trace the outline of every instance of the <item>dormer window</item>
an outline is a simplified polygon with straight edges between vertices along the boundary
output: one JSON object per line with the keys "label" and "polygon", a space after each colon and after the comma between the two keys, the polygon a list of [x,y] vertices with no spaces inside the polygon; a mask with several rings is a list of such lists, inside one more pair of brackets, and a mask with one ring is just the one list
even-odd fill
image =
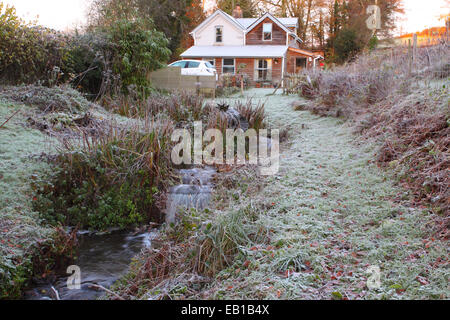
{"label": "dormer window", "polygon": [[215,29],[215,35],[216,43],[222,43],[223,41],[223,27],[221,26],[216,26]]}
{"label": "dormer window", "polygon": [[271,41],[272,39],[272,23],[264,23],[263,26],[263,40],[266,41]]}

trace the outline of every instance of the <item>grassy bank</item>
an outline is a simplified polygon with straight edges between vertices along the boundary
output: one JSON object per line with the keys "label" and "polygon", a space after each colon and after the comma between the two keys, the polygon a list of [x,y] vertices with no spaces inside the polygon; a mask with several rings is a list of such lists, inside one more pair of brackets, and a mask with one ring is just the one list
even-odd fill
{"label": "grassy bank", "polygon": [[30,108],[24,105],[19,105],[0,100],[0,123],[6,121],[11,115],[15,114],[9,121],[0,128],[0,261],[0,297],[16,297],[20,295],[20,290],[33,272],[33,267],[31,259],[37,247],[53,237],[55,232],[53,229],[42,225],[38,213],[33,210],[33,197],[32,182],[38,178],[46,175],[52,169],[49,165],[38,158],[42,152],[52,152],[54,140],[38,130],[30,128],[25,125]]}
{"label": "grassy bank", "polygon": [[162,192],[158,188],[158,178],[162,176],[158,150],[164,149],[163,139],[169,139],[170,135],[160,126],[148,119],[144,120],[130,119],[114,115],[89,102],[78,92],[68,87],[19,86],[19,87],[0,87],[0,158],[0,225],[1,229],[0,292],[2,298],[18,298],[32,277],[43,278],[62,272],[76,254],[76,237],[64,231],[67,226],[91,228],[101,230],[118,226],[123,228],[145,222],[155,218],[150,209],[154,206],[154,195]]}
{"label": "grassy bank", "polygon": [[450,176],[447,171],[450,164],[449,148],[450,144],[450,50],[445,44],[429,48],[419,48],[413,62],[406,48],[397,48],[392,51],[382,51],[362,56],[352,64],[346,65],[327,71],[310,73],[299,86],[299,95],[313,100],[308,103],[298,103],[298,109],[306,109],[320,115],[341,117],[349,120],[353,125],[356,132],[368,138],[375,138],[381,146],[375,157],[378,164],[395,170],[403,185],[413,191],[416,204],[428,204],[435,213],[446,218],[442,222],[442,237],[448,238],[450,203]]}
{"label": "grassy bank", "polygon": [[[448,246],[446,240],[435,237],[437,230],[434,214],[428,210],[411,206],[412,194],[402,187],[389,171],[383,170],[376,165],[377,141],[358,138],[351,127],[341,119],[327,118],[313,115],[307,111],[295,111],[291,104],[298,105],[296,96],[265,96],[274,90],[248,90],[247,95],[265,101],[265,109],[270,127],[288,129],[290,140],[282,145],[280,170],[277,175],[264,179],[247,167],[235,168],[221,168],[214,199],[210,209],[203,212],[187,212],[179,225],[165,231],[161,243],[137,257],[130,273],[116,286],[115,291],[124,298],[135,299],[326,299],[448,299]],[[380,288],[369,289],[367,283],[372,265],[380,268]]]}

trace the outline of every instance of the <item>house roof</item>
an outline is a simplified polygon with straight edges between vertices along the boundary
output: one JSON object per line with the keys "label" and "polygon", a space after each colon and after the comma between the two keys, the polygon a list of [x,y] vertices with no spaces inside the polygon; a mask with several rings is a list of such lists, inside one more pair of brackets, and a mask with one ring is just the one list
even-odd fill
{"label": "house roof", "polygon": [[255,26],[255,22],[260,23],[257,21],[264,19],[269,16],[275,22],[281,26],[284,30],[288,32],[287,27],[298,27],[298,18],[276,18],[269,13],[264,14],[261,18],[235,18],[223,11],[218,9],[211,15],[206,19],[191,32],[191,35],[197,31],[218,15],[222,15],[224,17],[236,26],[242,30],[246,30],[252,27],[250,30]]}
{"label": "house roof", "polygon": [[[281,23],[287,27],[298,27],[298,18],[277,18]],[[239,23],[246,29],[250,26],[256,21],[259,19],[257,18],[237,18],[239,19],[234,19]]]}
{"label": "house roof", "polygon": [[228,14],[223,11],[219,9],[218,9],[211,15],[195,28],[191,33],[192,34],[196,32],[208,23],[218,15],[222,15],[224,18],[228,20],[239,29],[245,30],[245,28],[234,18]]}
{"label": "house roof", "polygon": [[316,57],[317,56],[313,53],[309,51],[307,51],[300,49],[289,47],[288,50],[293,52],[302,54],[308,56],[312,57]]}
{"label": "house roof", "polygon": [[213,58],[217,57],[226,58],[266,58],[283,57],[288,49],[288,46],[252,45],[250,46],[194,46],[190,48],[181,54],[181,58],[189,58],[208,57]]}
{"label": "house roof", "polygon": [[250,26],[248,26],[246,31],[249,32],[253,29],[263,21],[267,18],[271,19],[276,24],[287,33],[291,33],[291,31],[277,18],[276,18],[271,14],[267,12],[262,16],[254,21]]}

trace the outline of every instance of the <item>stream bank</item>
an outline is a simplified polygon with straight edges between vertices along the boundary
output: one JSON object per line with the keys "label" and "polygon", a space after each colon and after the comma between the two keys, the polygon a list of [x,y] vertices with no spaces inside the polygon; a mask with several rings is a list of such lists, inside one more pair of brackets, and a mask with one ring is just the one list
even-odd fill
{"label": "stream bank", "polygon": [[[276,128],[289,128],[289,147],[281,151],[280,158],[280,169],[277,175],[268,177],[264,189],[249,196],[241,196],[238,203],[234,203],[229,210],[245,210],[250,205],[259,204],[258,216],[253,223],[266,226],[270,232],[270,242],[255,241],[240,249],[228,268],[217,274],[208,289],[208,298],[219,299],[448,299],[450,295],[448,284],[450,273],[448,268],[450,249],[447,241],[435,237],[434,214],[425,208],[412,205],[411,194],[401,186],[390,171],[379,168],[375,161],[378,148],[377,142],[357,136],[350,124],[340,119],[317,116],[307,111],[295,111],[292,104],[300,99],[295,96],[265,96],[272,90],[256,89],[245,92],[247,96],[266,99],[265,107],[270,125]],[[376,288],[368,288],[368,279],[375,276],[372,267],[379,267],[380,283]]]}
{"label": "stream bank", "polygon": [[[102,295],[91,287],[97,286],[108,287],[125,273],[132,257],[148,246],[148,241],[137,241],[141,238],[147,239],[154,237],[147,232],[138,234],[122,232],[103,235],[83,233],[78,235],[80,239],[79,256],[75,263],[81,268],[82,288],[76,292],[65,288],[67,277],[63,275],[59,278],[42,280],[34,279],[34,287],[27,291],[26,299],[47,299],[51,298],[70,299],[91,299]],[[212,192],[211,178],[216,171],[212,168],[188,168],[179,171],[183,183],[169,189],[167,203],[167,220],[169,224],[175,221],[176,212],[179,206],[185,209],[194,208],[201,210],[207,206]],[[225,111],[226,116],[232,125],[239,125],[243,118],[231,108]],[[49,209],[48,201],[41,203],[42,197],[32,196],[34,207],[34,211],[38,211],[42,207]],[[50,183],[45,182],[43,187],[38,190],[49,190],[53,188]],[[52,128],[48,125],[43,132],[36,130],[45,140],[45,133]],[[112,263],[117,260],[117,267],[107,266]],[[41,207],[35,206],[38,201]],[[94,244],[99,241],[98,248]],[[51,218],[45,214],[44,218]],[[34,183],[31,186],[36,189]],[[59,207],[52,211],[58,211]],[[43,278],[48,274],[45,272]],[[89,166],[88,162],[84,163]]]}
{"label": "stream bank", "polygon": [[[151,248],[153,240],[157,240],[159,233],[158,229],[142,232],[134,232],[118,231],[105,234],[98,234],[86,231],[77,233],[79,243],[78,256],[74,264],[80,268],[80,289],[69,289],[67,285],[68,276],[60,276],[50,280],[36,280],[34,286],[26,290],[24,298],[28,300],[92,300],[102,297],[105,293],[104,288],[108,289],[118,280],[127,273],[131,260],[143,250]],[[208,206],[213,188],[212,179],[217,171],[212,167],[195,167],[178,170],[182,183],[169,189],[165,213],[167,224],[175,223],[179,209],[183,212],[192,208],[196,210],[202,210]]]}

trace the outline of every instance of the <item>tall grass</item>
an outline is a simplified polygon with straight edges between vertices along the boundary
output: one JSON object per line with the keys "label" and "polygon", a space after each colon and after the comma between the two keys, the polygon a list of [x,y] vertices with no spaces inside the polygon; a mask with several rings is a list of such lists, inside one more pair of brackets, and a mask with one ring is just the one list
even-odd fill
{"label": "tall grass", "polygon": [[267,231],[265,227],[255,222],[260,214],[252,206],[238,210],[220,213],[214,223],[205,224],[203,220],[205,217],[200,213],[183,216],[183,221],[174,227],[167,229],[161,240],[163,244],[157,248],[151,248],[141,254],[132,265],[129,274],[116,285],[115,292],[125,299],[172,299],[184,296],[195,297],[210,280],[217,273],[233,264],[235,256],[240,252],[241,248],[251,246],[255,243],[264,243],[267,239]]}
{"label": "tall grass", "polygon": [[[234,105],[230,105],[226,103],[219,102],[219,103],[212,102],[206,103],[203,109],[205,114],[207,115],[207,128],[215,128],[225,132],[226,129],[232,127],[233,123],[230,123],[230,115],[227,115],[226,110],[221,110],[219,105],[225,104],[226,107],[235,109],[248,124],[248,128],[255,129],[257,132],[261,129],[266,128],[266,116],[264,106],[264,102],[259,101],[256,104],[250,97],[245,100],[240,99],[235,101]],[[239,127],[239,124],[234,124],[235,126]]]}
{"label": "tall grass", "polygon": [[255,105],[251,98],[249,98],[245,101],[241,100],[237,100],[235,105],[235,109],[247,120],[249,124],[249,128],[252,128],[258,131],[265,128],[266,126],[265,120],[266,116],[264,107],[264,103],[260,102]]}
{"label": "tall grass", "polygon": [[119,95],[113,98],[107,97],[102,99],[102,104],[107,109],[126,117],[148,117],[165,115],[176,123],[186,122],[190,120],[195,121],[201,120],[205,115],[203,111],[204,99],[202,96],[193,93],[182,91],[170,92],[172,93],[155,92],[145,98],[141,98],[139,94]]}
{"label": "tall grass", "polygon": [[77,225],[83,228],[101,230],[111,227],[125,227],[142,223],[152,220],[160,221],[162,217],[158,209],[157,203],[170,180],[170,159],[171,143],[170,138],[173,127],[171,121],[155,122],[153,118],[145,118],[140,121],[136,121],[126,127],[118,125],[115,121],[109,121],[94,135],[82,129],[83,134],[79,139],[63,140],[59,155],[53,161],[58,169],[49,183],[42,182],[37,191],[37,198],[34,208],[51,224]]}

